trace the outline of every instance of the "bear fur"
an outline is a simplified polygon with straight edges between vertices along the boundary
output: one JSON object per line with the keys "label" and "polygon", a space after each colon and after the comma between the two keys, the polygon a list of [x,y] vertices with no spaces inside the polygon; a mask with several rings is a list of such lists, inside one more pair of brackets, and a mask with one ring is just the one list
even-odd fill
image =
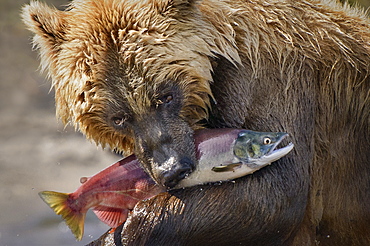
{"label": "bear fur", "polygon": [[134,152],[152,178],[160,184],[172,187],[196,166],[192,133],[199,128],[245,128],[260,131],[284,131],[289,133],[295,145],[294,152],[254,174],[230,182],[214,185],[205,185],[163,193],[151,199],[139,202],[120,231],[102,238],[97,244],[140,245],[370,245],[370,76],[370,22],[362,11],[327,0],[135,0],[74,0],[64,12],[34,1],[23,8],[23,20],[34,35],[34,44],[39,49],[42,67],[52,78],[55,94],[57,115],[66,123],[72,123],[89,138],[102,145],[128,153]]}

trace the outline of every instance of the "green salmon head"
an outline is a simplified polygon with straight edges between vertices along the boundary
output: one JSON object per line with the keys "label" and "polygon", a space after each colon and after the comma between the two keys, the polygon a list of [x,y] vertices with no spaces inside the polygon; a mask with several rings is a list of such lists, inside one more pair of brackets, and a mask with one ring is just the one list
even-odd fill
{"label": "green salmon head", "polygon": [[253,159],[258,159],[262,157],[266,156],[272,153],[280,142],[289,134],[282,132],[257,132],[248,130],[244,130],[239,133],[234,146],[234,155],[242,161],[248,162],[248,160]]}

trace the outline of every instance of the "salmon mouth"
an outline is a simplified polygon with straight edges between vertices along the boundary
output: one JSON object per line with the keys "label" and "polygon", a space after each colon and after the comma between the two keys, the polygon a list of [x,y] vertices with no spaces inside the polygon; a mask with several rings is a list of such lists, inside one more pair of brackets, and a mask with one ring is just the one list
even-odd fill
{"label": "salmon mouth", "polygon": [[[280,148],[275,148],[270,151],[266,156],[270,156],[276,154],[276,153],[280,153],[282,152],[287,153],[291,151],[293,149],[294,145],[291,141],[290,143],[287,143],[289,144],[285,146]],[[278,147],[277,145],[276,147]]]}
{"label": "salmon mouth", "polygon": [[291,151],[295,145],[291,142],[290,141],[287,145],[283,146],[281,144],[283,140],[289,136],[289,134],[285,133],[272,147],[270,151],[266,154],[266,157],[274,159],[277,157],[279,157],[279,158],[285,155]]}

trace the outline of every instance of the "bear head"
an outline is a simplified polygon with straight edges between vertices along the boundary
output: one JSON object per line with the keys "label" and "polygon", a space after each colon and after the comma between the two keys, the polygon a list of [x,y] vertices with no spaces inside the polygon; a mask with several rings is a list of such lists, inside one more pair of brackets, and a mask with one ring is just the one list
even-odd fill
{"label": "bear head", "polygon": [[[42,69],[47,70],[52,80],[55,93],[57,115],[66,124],[70,122],[90,139],[103,146],[107,146],[127,154],[134,152],[152,178],[162,185],[172,187],[194,169],[196,163],[193,130],[202,127],[201,122],[207,119],[213,98],[210,86],[212,82],[212,59],[220,55],[236,64],[240,59],[236,50],[233,30],[226,21],[218,20],[215,14],[209,12],[210,20],[203,17],[196,1],[172,0],[143,1],[93,0],[74,0],[66,10],[61,11],[38,2],[32,2],[23,9],[23,20],[35,35],[33,40],[40,53]],[[212,18],[218,22],[217,27],[212,27]]]}

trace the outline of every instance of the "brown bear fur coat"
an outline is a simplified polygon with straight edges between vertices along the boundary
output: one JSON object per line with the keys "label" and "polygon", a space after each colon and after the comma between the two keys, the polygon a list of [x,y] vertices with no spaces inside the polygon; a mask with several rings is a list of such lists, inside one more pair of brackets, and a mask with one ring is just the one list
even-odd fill
{"label": "brown bear fur coat", "polygon": [[370,23],[362,11],[327,0],[74,0],[64,12],[34,1],[23,8],[23,20],[34,34],[34,43],[40,52],[42,68],[51,76],[55,90],[57,113],[64,123],[71,122],[90,139],[102,145],[137,155],[146,170],[159,184],[172,187],[196,166],[193,137],[194,130],[202,127],[213,128],[233,127],[265,131],[284,131],[290,133],[295,146],[294,152],[270,166],[252,175],[219,185],[206,185],[163,193],[151,199],[139,202],[123,227],[114,234],[104,236],[99,243],[109,245],[348,245],[370,245],[370,135],[369,124],[370,100]]}

